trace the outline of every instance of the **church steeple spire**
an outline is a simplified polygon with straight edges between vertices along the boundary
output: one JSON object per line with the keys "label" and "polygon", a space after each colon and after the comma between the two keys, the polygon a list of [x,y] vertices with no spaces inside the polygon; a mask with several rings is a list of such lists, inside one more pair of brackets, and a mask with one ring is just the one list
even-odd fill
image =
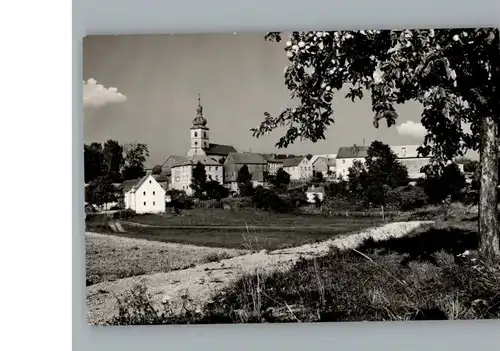
{"label": "church steeple spire", "polygon": [[203,108],[201,104],[201,97],[199,93],[198,95],[198,99],[197,116],[193,121],[193,126],[198,127],[205,127],[207,123],[207,120],[204,118],[203,113]]}

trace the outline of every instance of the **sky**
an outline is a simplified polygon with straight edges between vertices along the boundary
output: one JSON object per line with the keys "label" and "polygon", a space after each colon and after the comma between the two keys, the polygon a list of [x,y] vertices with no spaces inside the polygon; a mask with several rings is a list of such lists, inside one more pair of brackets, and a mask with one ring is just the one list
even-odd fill
{"label": "sky", "polygon": [[210,142],[233,145],[238,151],[247,152],[302,154],[335,154],[340,146],[368,145],[375,139],[391,145],[418,144],[422,142],[425,131],[419,122],[421,107],[416,103],[409,103],[398,107],[399,118],[396,126],[389,128],[383,123],[377,130],[373,125],[370,96],[354,103],[344,97],[346,92],[341,91],[333,104],[335,112],[335,122],[326,133],[326,139],[316,143],[298,141],[286,149],[278,150],[275,145],[284,130],[277,130],[271,135],[255,139],[249,129],[260,125],[265,113],[278,114],[290,101],[290,93],[284,83],[284,68],[289,63],[285,54],[284,43],[266,42],[263,33],[223,34],[208,34],[112,36],[89,36],[84,39],[83,50],[84,108],[84,139],[86,143],[114,139],[121,143],[139,142],[148,144],[151,157],[147,164],[162,164],[168,155],[185,155],[190,145],[190,128],[195,117],[199,93],[210,132]]}

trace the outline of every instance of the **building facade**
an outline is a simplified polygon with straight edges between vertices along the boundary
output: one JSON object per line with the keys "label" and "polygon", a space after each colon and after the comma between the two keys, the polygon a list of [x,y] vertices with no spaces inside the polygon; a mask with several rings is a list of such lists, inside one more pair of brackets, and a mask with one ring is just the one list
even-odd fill
{"label": "building facade", "polygon": [[353,166],[355,161],[359,161],[364,163],[366,158],[367,154],[368,147],[364,146],[359,146],[355,145],[351,147],[340,147],[337,153],[335,170],[337,178],[348,179],[348,170]]}
{"label": "building facade", "polygon": [[193,178],[193,171],[199,162],[204,166],[206,174],[207,181],[213,180],[223,184],[223,165],[211,158],[206,156],[194,156],[173,166],[171,171],[172,175],[171,189],[181,190],[186,192],[189,196],[193,195],[193,190],[191,186]]}
{"label": "building facade", "polygon": [[283,167],[283,161],[284,160],[275,158],[275,155],[265,154],[261,154],[261,155],[267,162],[269,175],[276,175],[276,174],[278,170],[279,169]]}
{"label": "building facade", "polygon": [[224,184],[231,190],[237,192],[239,191],[237,182],[239,170],[246,165],[252,177],[253,186],[264,185],[265,178],[268,173],[268,163],[262,155],[254,153],[230,153],[228,156],[224,164]]}
{"label": "building facade", "polygon": [[155,179],[152,175],[147,175],[140,179],[124,182],[122,188],[124,195],[124,206],[126,209],[130,209],[138,213],[161,213],[165,212],[165,190]]}
{"label": "building facade", "polygon": [[306,157],[297,157],[293,158],[283,159],[283,168],[290,176],[290,180],[307,180],[311,178],[313,174],[313,168],[308,158]]}

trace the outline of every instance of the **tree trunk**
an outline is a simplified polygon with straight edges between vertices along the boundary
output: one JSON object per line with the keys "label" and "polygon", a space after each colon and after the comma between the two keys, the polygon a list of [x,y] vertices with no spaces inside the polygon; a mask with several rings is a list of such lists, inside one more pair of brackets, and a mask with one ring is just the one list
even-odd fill
{"label": "tree trunk", "polygon": [[482,256],[486,258],[500,258],[500,248],[498,218],[498,212],[497,208],[498,204],[497,192],[498,182],[498,149],[499,145],[498,138],[498,119],[491,117],[487,117],[482,120],[481,131],[480,166],[481,164],[480,181],[479,218],[479,227],[480,241],[479,250]]}

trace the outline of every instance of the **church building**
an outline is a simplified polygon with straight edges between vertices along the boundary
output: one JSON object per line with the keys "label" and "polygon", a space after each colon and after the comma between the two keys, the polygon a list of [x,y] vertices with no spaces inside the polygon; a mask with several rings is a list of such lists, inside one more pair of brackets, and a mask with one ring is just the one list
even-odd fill
{"label": "church building", "polygon": [[191,145],[186,157],[190,158],[194,156],[206,156],[222,164],[230,153],[234,153],[237,152],[234,146],[210,143],[209,138],[209,129],[207,126],[207,121],[204,117],[203,112],[203,108],[200,102],[200,96],[198,96],[198,102],[197,115],[193,120],[193,125],[190,129]]}

